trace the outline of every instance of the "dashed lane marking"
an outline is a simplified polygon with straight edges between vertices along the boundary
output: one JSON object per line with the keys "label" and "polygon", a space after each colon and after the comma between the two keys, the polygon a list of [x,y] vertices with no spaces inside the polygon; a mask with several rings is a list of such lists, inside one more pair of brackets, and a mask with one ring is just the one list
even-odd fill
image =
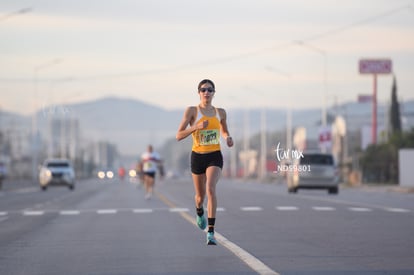
{"label": "dashed lane marking", "polygon": [[[322,202],[326,202],[344,205],[348,205],[349,206],[348,210],[356,212],[369,212],[373,211],[373,209],[377,210],[379,209],[384,211],[389,211],[389,209],[394,209],[391,207],[387,207],[380,205],[367,203],[359,202],[355,202],[337,199],[316,197],[311,196],[307,195],[297,195],[298,197],[310,200]],[[402,211],[399,213],[407,213],[406,211]],[[414,210],[412,210],[404,209],[409,211],[410,212]],[[393,212],[397,212],[399,211],[395,211]]]}
{"label": "dashed lane marking", "polygon": [[26,187],[28,188],[23,188],[15,190],[16,191],[10,191],[13,193],[20,194],[24,194],[36,192],[40,189],[39,188],[31,187]]}
{"label": "dashed lane marking", "polygon": [[385,208],[385,210],[389,212],[402,213],[406,213],[411,212],[410,210],[401,208]]}
{"label": "dashed lane marking", "polygon": [[337,210],[333,207],[326,207],[320,206],[316,206],[311,208],[316,211],[334,211]]}
{"label": "dashed lane marking", "polygon": [[97,214],[104,214],[102,215],[109,214],[115,214],[119,211],[115,209],[103,209],[101,210],[97,210]]}
{"label": "dashed lane marking", "polygon": [[277,205],[276,210],[283,211],[294,211],[299,210],[299,208],[295,206],[278,206]]}
{"label": "dashed lane marking", "polygon": [[43,211],[24,211],[23,214],[25,216],[40,216],[44,215],[45,212]]}
{"label": "dashed lane marking", "polygon": [[76,210],[62,210],[61,212],[60,210],[60,215],[79,215],[80,213],[80,211]]}
{"label": "dashed lane marking", "polygon": [[248,206],[244,207],[240,207],[241,210],[244,211],[250,212],[257,211],[262,211],[263,209],[263,208],[256,206]]}
{"label": "dashed lane marking", "polygon": [[350,207],[349,210],[356,212],[371,212],[372,210],[372,209],[360,207]]}
{"label": "dashed lane marking", "polygon": [[133,213],[152,213],[153,211],[153,209],[133,209]]}
{"label": "dashed lane marking", "polygon": [[[127,208],[105,209],[84,209],[74,210],[76,209],[57,210],[45,209],[41,210],[29,209],[18,211],[0,211],[0,217],[9,216],[15,214],[21,214],[24,216],[41,216],[47,214],[59,214],[64,216],[75,215],[79,215],[83,213],[95,213],[105,215],[105,214],[130,213],[140,214],[151,213],[158,211],[165,211],[175,213],[190,212],[189,208],[177,207],[173,205],[167,208]],[[414,211],[410,209],[400,208],[383,208],[380,210],[392,213],[408,214]],[[338,208],[326,206],[312,206],[311,209],[318,212],[330,212],[338,210]],[[275,206],[274,209],[283,212],[296,211],[303,209],[296,206]],[[238,208],[242,211],[249,212],[256,212],[263,211],[264,208],[257,206],[245,206]],[[375,211],[371,208],[361,207],[348,207],[347,210],[353,212],[370,212]],[[228,211],[224,208],[218,207],[216,212],[223,212]]]}

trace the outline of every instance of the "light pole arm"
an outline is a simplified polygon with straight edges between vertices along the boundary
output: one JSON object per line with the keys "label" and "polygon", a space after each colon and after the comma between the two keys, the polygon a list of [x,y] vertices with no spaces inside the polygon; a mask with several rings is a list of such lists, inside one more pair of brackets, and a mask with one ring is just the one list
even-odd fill
{"label": "light pole arm", "polygon": [[28,13],[32,11],[32,8],[28,7],[30,8],[23,8],[19,10],[6,14],[0,17],[0,21],[2,21],[6,20],[11,17],[22,14]]}

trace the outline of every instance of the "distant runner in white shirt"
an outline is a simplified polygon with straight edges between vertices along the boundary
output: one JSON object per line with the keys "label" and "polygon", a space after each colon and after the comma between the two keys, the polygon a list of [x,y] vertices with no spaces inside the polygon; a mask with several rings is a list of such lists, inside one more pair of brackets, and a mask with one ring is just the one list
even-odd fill
{"label": "distant runner in white shirt", "polygon": [[163,164],[162,163],[161,159],[158,153],[153,151],[153,149],[152,145],[149,145],[146,152],[141,155],[141,163],[142,171],[144,175],[144,184],[146,192],[145,198],[150,199],[153,193],[153,190],[155,182],[155,175],[157,171],[159,165]]}

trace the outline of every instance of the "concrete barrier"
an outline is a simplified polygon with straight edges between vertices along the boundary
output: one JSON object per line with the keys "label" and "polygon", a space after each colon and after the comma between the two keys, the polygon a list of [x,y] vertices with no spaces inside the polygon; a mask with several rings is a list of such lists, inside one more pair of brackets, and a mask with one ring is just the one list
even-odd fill
{"label": "concrete barrier", "polygon": [[413,167],[414,161],[414,149],[400,149],[399,152],[399,185],[405,187],[414,187],[414,171]]}

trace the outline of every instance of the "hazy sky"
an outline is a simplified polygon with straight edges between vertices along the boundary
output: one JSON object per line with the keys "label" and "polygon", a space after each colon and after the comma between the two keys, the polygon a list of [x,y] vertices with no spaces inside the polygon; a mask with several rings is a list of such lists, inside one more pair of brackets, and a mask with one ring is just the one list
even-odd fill
{"label": "hazy sky", "polygon": [[[215,105],[230,108],[238,106],[251,108],[261,106],[278,108],[290,105],[296,108],[322,107],[324,95],[329,106],[336,102],[355,101],[359,94],[372,94],[373,76],[358,74],[358,63],[361,58],[391,58],[397,79],[399,97],[405,100],[414,99],[414,1],[390,0],[343,1],[327,0],[291,0],[287,1],[267,0],[96,0],[7,0],[0,3],[0,109],[27,114],[48,105],[85,101],[105,96],[115,96],[137,99],[169,109],[175,109],[198,103],[197,84],[202,78],[211,78],[216,84]],[[381,75],[378,79],[378,98],[382,103],[389,100],[393,76]],[[15,13],[22,9],[30,9],[28,13]]]}

